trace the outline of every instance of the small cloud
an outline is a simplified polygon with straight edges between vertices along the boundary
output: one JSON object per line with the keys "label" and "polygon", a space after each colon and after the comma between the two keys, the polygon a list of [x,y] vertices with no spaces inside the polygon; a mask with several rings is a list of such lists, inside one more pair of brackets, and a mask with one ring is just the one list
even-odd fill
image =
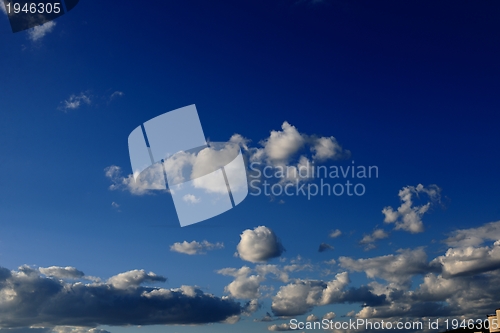
{"label": "small cloud", "polygon": [[319,319],[318,317],[313,314],[312,314],[308,316],[307,315],[306,321],[311,322],[318,321]]}
{"label": "small cloud", "polygon": [[346,314],[346,317],[354,317],[356,313],[354,310],[351,311]]}
{"label": "small cloud", "polygon": [[339,237],[342,233],[339,229],[335,229],[337,230],[333,230],[329,235],[330,238],[335,238]]}
{"label": "small cloud", "polygon": [[183,196],[183,200],[186,202],[193,204],[199,203],[202,200],[191,194],[187,194]]}
{"label": "small cloud", "polygon": [[334,248],[334,247],[330,245],[325,243],[321,243],[319,247],[318,252],[324,252],[328,250],[333,250]]}
{"label": "small cloud", "polygon": [[113,92],[110,96],[110,101],[111,101],[117,98],[124,96],[124,93],[120,91],[117,91]]}
{"label": "small cloud", "polygon": [[216,249],[220,249],[224,248],[223,243],[211,243],[205,240],[201,242],[194,241],[190,242],[185,241],[181,243],[179,242],[173,244],[170,248],[171,251],[190,255],[203,254],[207,251]]}
{"label": "small cloud", "polygon": [[387,232],[386,232],[382,229],[375,229],[372,234],[366,235],[365,234],[363,238],[360,242],[360,244],[365,245],[365,250],[370,250],[374,248],[375,248],[374,242],[378,240],[387,238],[389,236]]}
{"label": "small cloud", "polygon": [[276,324],[269,326],[268,325],[268,330],[271,331],[291,331],[290,325],[286,323],[282,323],[284,324]]}
{"label": "small cloud", "polygon": [[333,312],[329,312],[327,313],[323,316],[323,320],[324,319],[330,320],[335,318],[336,316],[337,315]]}
{"label": "small cloud", "polygon": [[240,258],[253,263],[266,261],[272,258],[280,257],[283,252],[284,248],[274,232],[270,229],[264,226],[260,226],[252,230],[250,229],[245,230],[241,235],[241,239],[237,247],[237,252]]}
{"label": "small cloud", "polygon": [[336,264],[336,260],[334,259],[332,259],[328,261],[325,261],[325,263],[331,265],[335,265]]}
{"label": "small cloud", "polygon": [[82,91],[79,95],[75,95],[75,94],[71,95],[68,99],[62,102],[61,101],[61,106],[58,108],[66,113],[68,110],[72,110],[77,109],[82,105],[82,103],[89,105],[91,104],[91,100],[89,96],[88,96],[83,92]]}
{"label": "small cloud", "polygon": [[35,42],[38,41],[44,37],[44,36],[52,31],[56,24],[54,21],[50,21],[38,26],[37,26],[33,28],[28,31],[28,37],[31,41]]}

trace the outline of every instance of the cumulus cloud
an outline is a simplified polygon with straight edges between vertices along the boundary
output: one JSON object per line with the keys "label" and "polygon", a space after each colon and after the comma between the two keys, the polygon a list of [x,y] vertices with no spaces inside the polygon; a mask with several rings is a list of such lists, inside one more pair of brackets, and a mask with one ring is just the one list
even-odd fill
{"label": "cumulus cloud", "polygon": [[245,230],[240,236],[242,238],[237,246],[237,254],[242,259],[254,263],[267,261],[269,259],[281,256],[284,250],[283,246],[274,232],[269,228],[264,226],[260,226],[252,230],[250,229]]}
{"label": "cumulus cloud", "polygon": [[211,243],[205,240],[201,242],[194,241],[190,242],[185,241],[181,243],[177,242],[170,246],[170,250],[175,252],[187,254],[189,255],[204,254],[208,251],[218,249],[224,248],[224,244],[219,242],[217,243]]}
{"label": "cumulus cloud", "polygon": [[[143,286],[142,283],[147,282],[166,281],[164,277],[138,270],[122,273],[110,278],[106,283],[85,283],[52,278],[41,275],[39,271],[23,265],[16,272],[0,267],[0,293],[2,301],[0,305],[0,328],[45,327],[68,326],[93,328],[102,325],[122,326],[131,325],[194,324],[221,322],[232,316],[241,314],[241,306],[230,299],[216,297],[191,286],[182,286],[176,289],[155,288]],[[61,274],[61,269],[48,269],[51,274]],[[75,272],[71,269],[65,271]]]}
{"label": "cumulus cloud", "polygon": [[[323,137],[301,133],[293,126],[287,122],[283,122],[281,131],[271,131],[269,137],[260,141],[261,147],[249,147],[250,140],[239,134],[234,134],[227,143],[219,143],[209,142],[209,146],[196,153],[190,152],[180,152],[168,158],[164,163],[169,185],[176,185],[191,179],[196,189],[202,189],[209,193],[227,193],[227,187],[219,182],[215,183],[210,177],[200,177],[218,169],[234,159],[241,150],[249,162],[256,162],[257,168],[252,170],[254,181],[258,182],[263,173],[257,167],[271,167],[275,178],[280,182],[303,181],[311,179],[313,174],[312,169],[314,163],[349,158],[351,152],[343,149],[334,137]],[[109,177],[113,183],[110,189],[120,188],[138,195],[147,194],[150,190],[165,189],[163,168],[158,163],[158,168],[151,167],[139,174],[143,180],[137,184],[133,183],[134,175],[122,175],[115,177]],[[61,109],[66,110],[79,107],[83,101],[75,97],[65,102]],[[236,191],[246,185],[246,179],[239,178],[231,183],[231,188]],[[185,201],[195,203],[197,198],[186,197]],[[109,166],[107,170],[121,169],[117,166]],[[305,170],[310,170],[304,177]]]}
{"label": "cumulus cloud", "polygon": [[324,252],[328,250],[333,250],[334,248],[334,247],[326,243],[321,243],[319,247],[318,252]]}
{"label": "cumulus cloud", "polygon": [[481,245],[486,241],[495,241],[500,240],[500,221],[488,223],[476,228],[463,229],[454,231],[451,236],[444,241],[448,246],[455,247],[464,247]]}
{"label": "cumulus cloud", "polygon": [[500,241],[496,241],[492,247],[476,247],[452,248],[448,249],[444,256],[437,257],[433,262],[441,264],[443,271],[442,273],[443,277],[448,278],[453,276],[470,275],[496,270],[500,268]]}
{"label": "cumulus cloud", "polygon": [[[81,93],[77,95],[73,94],[66,100],[62,101],[60,106],[59,109],[65,112],[68,112],[68,110],[73,110],[77,109],[83,104],[91,105],[91,99],[89,95],[87,93],[81,92]],[[53,21],[48,22],[52,24]],[[34,29],[38,28],[39,27],[35,27]]]}
{"label": "cumulus cloud", "polygon": [[49,33],[52,32],[56,24],[54,21],[50,21],[35,27],[29,30],[28,31],[28,37],[30,40],[35,42],[38,41],[44,37]]}
{"label": "cumulus cloud", "polygon": [[[382,212],[385,216],[384,223],[395,223],[395,230],[402,230],[414,233],[419,233],[424,231],[424,226],[422,220],[422,216],[427,213],[432,204],[440,202],[441,196],[441,189],[435,185],[431,185],[425,188],[421,183],[416,186],[408,186],[404,187],[400,190],[398,195],[402,204],[395,210],[390,206],[384,208]],[[428,203],[421,205],[414,205],[414,199],[418,198],[423,195],[428,196]]]}
{"label": "cumulus cloud", "polygon": [[439,268],[430,264],[427,260],[427,256],[425,252],[422,248],[412,250],[406,249],[398,250],[398,254],[375,257],[366,259],[353,259],[349,257],[339,257],[340,266],[347,269],[358,272],[364,272],[368,278],[381,278],[387,281],[399,284],[407,284],[413,275],[419,274],[423,275],[433,271],[439,270]]}
{"label": "cumulus cloud", "polygon": [[275,315],[280,316],[295,316],[307,313],[315,306],[339,303],[352,303],[356,302],[373,305],[383,304],[385,301],[385,296],[374,295],[368,287],[364,286],[357,288],[345,289],[350,282],[347,272],[343,272],[336,275],[333,280],[326,282],[319,280],[303,280],[299,279],[287,285],[281,287],[272,301],[272,310]]}
{"label": "cumulus cloud", "polygon": [[261,296],[260,291],[260,283],[264,281],[265,277],[261,275],[250,275],[252,271],[249,267],[245,266],[239,269],[230,268],[226,268],[222,269],[216,272],[222,275],[231,276],[235,277],[234,281],[225,287],[225,291],[229,293],[232,296],[239,299],[256,299]]}

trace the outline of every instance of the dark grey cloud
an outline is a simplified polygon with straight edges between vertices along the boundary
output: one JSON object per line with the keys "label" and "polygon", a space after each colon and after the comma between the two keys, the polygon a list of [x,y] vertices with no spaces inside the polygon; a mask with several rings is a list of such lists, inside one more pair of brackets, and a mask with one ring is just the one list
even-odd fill
{"label": "dark grey cloud", "polygon": [[321,243],[319,247],[318,252],[324,252],[328,250],[333,250],[334,248],[334,247],[326,243]]}
{"label": "dark grey cloud", "polygon": [[70,326],[96,327],[100,325],[120,326],[127,325],[192,324],[200,324],[224,321],[230,317],[240,314],[242,310],[239,304],[229,299],[216,297],[206,293],[195,287],[185,286],[175,289],[154,288],[141,285],[145,282],[165,281],[165,278],[152,273],[147,273],[142,270],[136,270],[119,274],[102,283],[84,283],[80,281],[66,281],[41,275],[39,270],[23,266],[16,271],[11,271],[0,267],[0,294],[2,298],[0,305],[0,328],[19,328],[33,326],[43,327]]}

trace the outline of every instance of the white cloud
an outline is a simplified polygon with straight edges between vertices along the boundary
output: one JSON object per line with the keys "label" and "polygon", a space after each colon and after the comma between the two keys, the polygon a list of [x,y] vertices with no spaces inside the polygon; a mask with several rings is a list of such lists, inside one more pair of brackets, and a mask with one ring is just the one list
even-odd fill
{"label": "white cloud", "polygon": [[452,248],[448,249],[445,255],[437,257],[433,262],[442,264],[443,270],[442,275],[446,278],[454,276],[469,275],[473,275],[494,270],[500,269],[500,241],[496,241],[492,247],[481,247],[477,248],[471,246],[463,248]]}
{"label": "white cloud", "polygon": [[245,230],[240,236],[242,238],[237,246],[237,253],[241,259],[254,263],[267,261],[272,258],[278,257],[283,253],[284,249],[281,243],[274,232],[266,226],[260,226],[252,230],[250,229]]}
{"label": "white cloud", "polygon": [[421,248],[411,250],[398,250],[398,255],[389,255],[357,260],[347,257],[339,257],[340,266],[347,269],[358,272],[364,272],[368,278],[381,278],[387,281],[399,284],[405,284],[409,283],[412,276],[418,274],[424,275],[432,271],[437,271],[436,267],[428,263],[426,252]]}
{"label": "white cloud", "polygon": [[371,249],[375,247],[373,243],[378,240],[387,238],[389,236],[387,232],[386,232],[382,229],[376,229],[371,233],[373,234],[366,235],[361,239],[360,244],[365,245],[365,249],[367,250]]}
{"label": "white cloud", "polygon": [[283,324],[275,324],[268,326],[268,330],[271,331],[291,331],[290,325],[286,323],[281,323]]}
{"label": "white cloud", "polygon": [[348,151],[344,151],[340,145],[337,141],[335,137],[321,137],[320,138],[314,137],[310,137],[311,145],[311,151],[314,152],[313,159],[316,161],[325,161],[329,159],[335,159],[346,158],[350,156],[350,154]]}
{"label": "white cloud", "polygon": [[330,238],[336,238],[342,235],[342,232],[338,229],[331,231],[329,235]]}
{"label": "white cloud", "polygon": [[140,176],[135,181],[132,173],[125,177],[122,175],[122,171],[120,167],[114,165],[110,166],[105,169],[105,175],[112,183],[109,188],[111,190],[117,190],[128,191],[135,195],[142,195],[154,193],[153,190],[162,190],[166,191],[166,185],[162,167],[160,164],[154,164],[142,172]]}
{"label": "white cloud", "polygon": [[83,277],[84,273],[80,271],[73,267],[66,267],[50,266],[52,267],[43,268],[39,268],[40,273],[41,273],[47,276],[59,278],[64,279],[79,279]]}
{"label": "white cloud", "polygon": [[249,267],[245,266],[239,269],[229,268],[222,269],[217,272],[222,275],[232,276],[236,278],[230,284],[225,287],[225,291],[229,293],[232,296],[239,299],[258,299],[261,295],[260,290],[260,286],[261,282],[265,280],[265,277],[261,275],[250,275],[252,271]]}
{"label": "white cloud", "polygon": [[116,275],[108,279],[107,283],[118,289],[138,288],[142,283],[147,282],[165,282],[167,278],[154,274],[153,272],[147,273],[143,270],[134,270]]}
{"label": "white cloud", "polygon": [[53,29],[56,25],[55,21],[50,21],[38,26],[37,26],[33,28],[28,31],[28,38],[32,41],[38,41],[44,37],[47,34],[53,31]]}
{"label": "white cloud", "polygon": [[200,202],[201,200],[202,199],[198,198],[194,195],[190,194],[187,194],[183,196],[183,200],[192,204],[195,204]]}
{"label": "white cloud", "polygon": [[171,251],[190,255],[203,254],[207,251],[224,248],[223,243],[211,243],[205,240],[201,242],[194,241],[190,242],[185,241],[181,243],[179,242],[173,244],[170,248]]}
{"label": "white cloud", "polygon": [[336,275],[334,279],[327,282],[319,280],[303,280],[299,279],[287,285],[281,287],[272,301],[272,310],[276,316],[295,316],[304,314],[308,312],[315,306],[343,303],[361,303],[367,306],[384,304],[386,299],[385,295],[375,295],[369,287],[364,286],[357,288],[345,289],[350,282],[350,280],[347,272],[343,272]]}
{"label": "white cloud", "polygon": [[307,316],[306,321],[312,322],[320,320],[319,319],[319,318],[313,314],[309,314],[311,315]]}
{"label": "white cloud", "polygon": [[495,241],[500,240],[500,221],[488,223],[480,227],[474,228],[457,230],[453,232],[451,236],[444,241],[448,246],[455,247],[464,247],[481,245],[486,241]]}
{"label": "white cloud", "polygon": [[286,164],[291,157],[300,149],[305,145],[305,138],[298,132],[296,128],[285,121],[282,125],[282,131],[271,131],[269,138],[261,142],[264,148],[263,148],[268,160],[271,165],[275,165]]}
{"label": "white cloud", "polygon": [[333,312],[329,312],[327,313],[323,316],[323,320],[324,319],[330,320],[335,318],[336,316],[337,315]]}
{"label": "white cloud", "polygon": [[[422,221],[422,217],[429,209],[431,205],[437,202],[440,202],[441,194],[441,189],[435,185],[431,185],[425,188],[422,184],[418,184],[416,187],[412,186],[403,187],[398,194],[401,204],[396,211],[390,206],[384,208],[382,212],[385,216],[384,223],[395,223],[395,230],[402,230],[414,233],[419,233],[424,231],[424,226]],[[413,200],[421,195],[425,195],[428,197],[429,201],[425,204],[418,206],[414,204]]]}
{"label": "white cloud", "polygon": [[77,95],[73,94],[66,100],[64,100],[59,108],[61,110],[65,112],[69,110],[74,110],[79,108],[82,104],[82,103],[85,104],[90,105],[91,103],[91,98],[86,93],[82,92],[81,93]]}

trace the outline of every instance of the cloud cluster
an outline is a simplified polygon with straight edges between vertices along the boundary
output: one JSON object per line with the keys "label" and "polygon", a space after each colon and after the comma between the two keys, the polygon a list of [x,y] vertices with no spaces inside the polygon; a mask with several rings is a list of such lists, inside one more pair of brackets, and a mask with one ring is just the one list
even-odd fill
{"label": "cloud cluster", "polygon": [[191,255],[202,254],[206,254],[207,251],[216,249],[220,249],[224,248],[224,244],[219,242],[217,243],[211,243],[205,240],[201,242],[194,241],[190,242],[185,241],[181,243],[177,242],[170,246],[170,250],[176,252]]}
{"label": "cloud cluster", "polygon": [[264,226],[260,226],[253,229],[247,229],[240,235],[241,239],[237,247],[237,255],[242,259],[254,263],[267,261],[267,260],[281,256],[284,250],[283,246],[274,232],[269,228]]}
{"label": "cloud cluster", "polygon": [[221,322],[242,312],[239,304],[227,298],[219,298],[191,286],[185,286],[175,289],[156,288],[144,286],[145,282],[161,282],[167,279],[152,273],[147,273],[142,270],[134,270],[116,275],[104,282],[85,283],[79,280],[64,280],[84,277],[82,272],[72,267],[52,267],[37,269],[22,265],[16,272],[0,267],[0,328],[44,327],[54,329],[57,325],[59,332],[77,332],[72,329],[65,331],[64,327],[70,326],[91,328],[101,325],[118,325],[197,324]]}
{"label": "cloud cluster", "polygon": [[[384,223],[395,223],[395,230],[403,230],[412,233],[419,233],[424,231],[424,226],[422,220],[422,216],[428,211],[432,204],[440,202],[441,196],[441,189],[435,185],[431,185],[425,188],[421,183],[416,186],[408,186],[404,187],[400,190],[398,195],[402,204],[395,210],[390,206],[384,208],[382,212],[385,216]],[[428,202],[421,205],[414,205],[414,199],[415,199],[422,195],[426,195],[428,198]]]}
{"label": "cloud cluster", "polygon": [[424,275],[429,272],[435,271],[438,269],[428,262],[426,253],[423,248],[418,248],[414,250],[398,250],[398,254],[382,256],[365,259],[353,259],[349,257],[339,257],[340,266],[346,269],[357,272],[364,272],[368,278],[374,278],[378,277],[390,282],[396,283],[400,285],[405,285],[409,283],[412,276],[419,274]]}
{"label": "cloud cluster", "polygon": [[280,316],[295,316],[304,314],[310,311],[314,306],[318,306],[337,303],[356,303],[360,302],[369,305],[379,305],[385,303],[385,295],[374,295],[369,287],[364,286],[357,288],[346,288],[350,281],[347,271],[336,275],[334,279],[330,281],[312,280],[303,280],[299,279],[287,285],[281,287],[272,301],[272,310],[275,315]]}
{"label": "cloud cluster", "polygon": [[[444,242],[450,246],[444,254],[429,261],[423,248],[400,250],[396,254],[363,259],[356,259],[345,257],[339,257],[340,266],[349,270],[363,273],[374,281],[368,284],[373,294],[387,297],[384,304],[364,306],[355,316],[361,318],[396,320],[429,317],[453,317],[462,316],[466,318],[482,317],[497,307],[497,296],[500,291],[500,242],[498,238],[500,230],[500,222],[492,222],[479,227],[454,231]],[[423,276],[423,282],[412,290],[412,278],[417,275]],[[385,280],[385,284],[377,281],[377,279]],[[485,242],[494,242],[485,246]]]}
{"label": "cloud cluster", "polygon": [[[194,186],[215,193],[227,193],[227,187],[212,183],[206,183],[211,180],[202,176],[214,171],[233,160],[241,149],[250,162],[256,162],[263,167],[280,168],[285,167],[287,171],[277,178],[281,181],[305,180],[304,177],[299,177],[299,168],[311,168],[314,162],[319,163],[329,160],[335,160],[349,158],[350,154],[349,150],[344,150],[334,137],[322,137],[315,135],[309,135],[301,133],[293,126],[285,121],[282,125],[282,131],[271,131],[269,137],[260,141],[261,147],[249,147],[249,140],[238,134],[234,134],[226,144],[211,143],[209,147],[197,153],[187,152],[180,152],[168,158],[164,164],[169,184],[174,185],[192,179]],[[111,189],[118,188],[129,191],[137,195],[147,194],[151,190],[165,187],[163,177],[163,171],[161,167],[156,169],[150,168],[144,171],[145,177],[141,172],[141,177],[146,178],[141,184],[134,184],[132,175],[120,175],[116,177],[107,176],[113,183]],[[84,100],[73,95],[69,100],[65,101],[62,110],[78,108]],[[231,187],[237,189],[245,184],[232,183]],[[117,166],[110,166],[106,170],[121,169]],[[185,198],[190,201],[196,198]],[[147,187],[150,183],[154,187]],[[157,181],[161,186],[156,186]]]}

